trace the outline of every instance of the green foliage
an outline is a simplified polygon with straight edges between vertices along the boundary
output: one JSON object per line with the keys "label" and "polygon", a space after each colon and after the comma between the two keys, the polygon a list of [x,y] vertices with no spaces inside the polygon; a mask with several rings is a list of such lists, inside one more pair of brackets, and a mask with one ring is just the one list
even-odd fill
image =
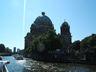
{"label": "green foliage", "polygon": [[91,36],[85,38],[80,42],[81,41],[76,41],[70,45],[69,49],[72,51],[80,50],[80,52],[84,52],[82,53],[86,52],[91,48],[96,48],[96,34],[92,34]]}
{"label": "green foliage", "polygon": [[5,47],[5,52],[10,53],[12,53],[12,50],[7,47],[6,49]]}
{"label": "green foliage", "polygon": [[[91,50],[93,50],[93,48],[96,49],[96,34],[92,34],[91,36],[85,38],[80,42],[79,40],[72,43],[69,47],[70,53],[74,54],[73,55],[78,57],[79,55],[83,53],[84,54],[85,54]],[[94,53],[93,52],[93,54],[94,54]]]}
{"label": "green foliage", "polygon": [[5,48],[4,44],[0,44],[0,52],[5,52]]}
{"label": "green foliage", "polygon": [[76,50],[80,50],[80,41],[79,40],[74,42],[70,45],[70,50],[74,50],[72,49]]}
{"label": "green foliage", "polygon": [[93,34],[90,39],[90,47],[96,48],[96,35],[94,34]]}
{"label": "green foliage", "polygon": [[81,41],[80,48],[81,46],[81,51],[86,52],[91,48],[96,48],[96,34],[92,34],[91,36],[87,37]]}
{"label": "green foliage", "polygon": [[7,47],[6,49],[4,44],[0,44],[0,52],[4,52],[11,53],[12,52],[11,49],[10,49]]}
{"label": "green foliage", "polygon": [[80,51],[80,41],[78,40],[74,42],[69,46],[70,53],[71,52],[74,56],[78,56],[78,55]]}
{"label": "green foliage", "polygon": [[42,43],[43,44],[45,48],[44,52],[46,52],[50,50],[52,51],[53,50],[60,49],[62,45],[61,44],[61,38],[59,34],[57,35],[55,31],[53,30],[49,30],[48,32],[42,35],[41,35],[32,41],[30,48],[26,49],[26,51],[30,52],[28,53],[34,52],[38,52],[38,48],[37,47],[39,43]]}

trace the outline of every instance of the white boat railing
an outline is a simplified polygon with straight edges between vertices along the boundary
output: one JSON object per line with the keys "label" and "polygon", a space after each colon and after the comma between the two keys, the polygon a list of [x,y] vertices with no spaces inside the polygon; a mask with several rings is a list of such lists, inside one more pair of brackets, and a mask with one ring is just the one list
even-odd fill
{"label": "white boat railing", "polygon": [[6,71],[4,72],[9,72],[6,65],[5,64],[5,69]]}

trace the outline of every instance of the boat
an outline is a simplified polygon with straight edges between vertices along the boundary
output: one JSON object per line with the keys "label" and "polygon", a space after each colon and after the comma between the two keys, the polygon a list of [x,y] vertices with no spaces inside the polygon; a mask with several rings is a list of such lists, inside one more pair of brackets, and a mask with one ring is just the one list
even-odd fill
{"label": "boat", "polygon": [[15,56],[14,54],[14,58],[17,60],[23,60],[24,59],[22,55],[20,55],[16,54]]}
{"label": "boat", "polygon": [[14,59],[19,60],[23,60],[23,57],[22,56],[18,56]]}

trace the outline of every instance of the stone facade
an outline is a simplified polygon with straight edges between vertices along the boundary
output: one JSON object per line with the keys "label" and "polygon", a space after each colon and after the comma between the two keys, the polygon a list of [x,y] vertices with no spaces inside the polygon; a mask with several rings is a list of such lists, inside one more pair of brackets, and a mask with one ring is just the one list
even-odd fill
{"label": "stone facade", "polygon": [[52,22],[48,16],[46,16],[44,12],[42,12],[42,16],[38,16],[34,22],[31,26],[30,28],[30,32],[26,34],[28,35],[25,37],[25,50],[27,47],[28,49],[31,43],[34,39],[42,34],[47,32],[49,30],[54,30],[54,26],[53,26]]}
{"label": "stone facade", "polygon": [[71,38],[70,27],[66,21],[62,24],[61,29],[61,34],[62,44],[63,48],[62,46],[62,50],[64,53],[68,53],[68,47],[71,43]]}

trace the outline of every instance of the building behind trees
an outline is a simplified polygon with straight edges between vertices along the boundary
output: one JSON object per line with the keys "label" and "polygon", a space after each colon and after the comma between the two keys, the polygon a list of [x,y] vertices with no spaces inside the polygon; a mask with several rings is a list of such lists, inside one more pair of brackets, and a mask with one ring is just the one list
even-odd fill
{"label": "building behind trees", "polygon": [[[47,17],[43,11],[42,14],[42,15],[37,17],[33,23],[32,24],[30,28],[30,32],[28,33],[27,34],[25,38],[25,51],[32,50],[29,48],[32,48],[32,42],[37,38],[41,36],[42,36],[43,38],[45,33],[47,36],[48,32],[47,34],[48,30],[51,35],[52,32],[51,31],[55,31],[53,24],[51,20],[48,16]],[[61,26],[61,30],[60,28],[61,32],[61,34],[57,35],[56,32],[53,32],[53,34],[54,35],[48,37],[51,37],[51,41],[49,41],[50,42],[53,41],[53,43],[48,46],[49,48],[50,46],[50,50],[49,53],[53,53],[51,52],[56,53],[56,50],[58,50],[59,48],[60,52],[64,53],[63,54],[68,52],[68,47],[71,43],[71,37],[70,28],[69,24],[65,21],[64,22]],[[45,46],[47,45],[44,45],[44,42],[43,44],[41,43],[40,43],[35,46],[37,46],[37,50],[41,50],[40,47],[41,45],[43,50],[43,47],[48,48],[46,47]],[[58,39],[57,43],[59,40],[59,43],[57,44],[56,45],[56,40],[55,36],[57,36],[57,41]],[[56,49],[54,51],[52,51],[55,47]],[[42,37],[41,40],[42,41],[43,41]],[[45,40],[45,43],[47,43],[48,41],[46,42]],[[45,49],[47,50],[49,49]],[[53,36],[53,39],[52,37]]]}

